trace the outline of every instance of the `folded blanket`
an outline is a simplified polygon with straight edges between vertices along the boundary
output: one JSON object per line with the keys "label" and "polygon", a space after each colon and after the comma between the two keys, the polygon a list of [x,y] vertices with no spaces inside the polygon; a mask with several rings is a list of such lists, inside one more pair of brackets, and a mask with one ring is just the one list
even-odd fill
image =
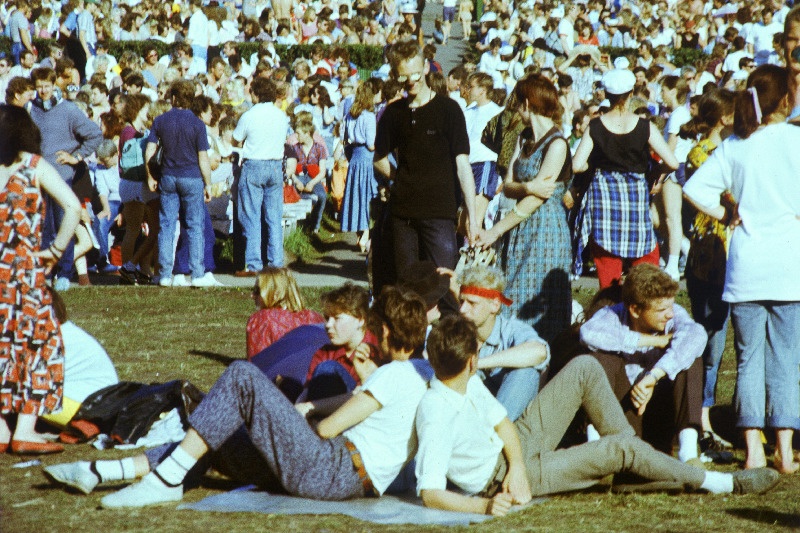
{"label": "folded blanket", "polygon": [[[422,524],[445,525],[466,525],[491,519],[491,516],[437,510],[424,507],[420,499],[411,495],[405,496],[385,495],[379,498],[365,498],[338,502],[322,501],[282,495],[276,495],[257,490],[252,487],[244,487],[233,491],[208,497],[194,504],[183,504],[178,508],[200,511],[233,512],[257,512],[267,514],[304,514],[308,515],[339,514],[350,516],[365,521],[382,524]],[[529,505],[543,502],[547,498],[537,498]],[[522,508],[517,506],[512,512]]]}

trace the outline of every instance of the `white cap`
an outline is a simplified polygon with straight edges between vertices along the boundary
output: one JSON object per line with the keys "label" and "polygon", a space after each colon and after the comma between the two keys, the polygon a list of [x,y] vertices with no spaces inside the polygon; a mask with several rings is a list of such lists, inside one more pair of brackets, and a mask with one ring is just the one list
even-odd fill
{"label": "white cap", "polygon": [[511,55],[515,52],[513,46],[509,45],[505,45],[500,48],[499,53],[504,56]]}
{"label": "white cap", "polygon": [[630,63],[626,56],[621,56],[617,58],[616,58],[613,63],[615,68],[618,69],[627,69],[630,67]]}
{"label": "white cap", "polygon": [[417,3],[415,0],[406,0],[401,4],[400,9],[401,14],[418,14]]}
{"label": "white cap", "polygon": [[602,82],[606,93],[611,94],[618,95],[627,93],[633,90],[636,80],[635,75],[630,70],[624,69],[614,69],[607,72],[603,75]]}
{"label": "white cap", "polygon": [[488,11],[481,16],[479,23],[483,23],[488,22],[493,22],[497,20],[497,16],[494,12]]}

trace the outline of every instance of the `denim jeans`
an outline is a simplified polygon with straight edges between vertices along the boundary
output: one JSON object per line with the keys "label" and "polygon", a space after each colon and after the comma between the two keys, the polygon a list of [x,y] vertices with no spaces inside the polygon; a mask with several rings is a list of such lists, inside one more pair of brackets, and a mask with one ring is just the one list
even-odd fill
{"label": "denim jeans", "polygon": [[[49,195],[45,195],[46,201],[46,208],[42,231],[41,249],[44,250],[54,241],[64,216],[64,209],[54,200]],[[74,239],[71,238],[62,256],[53,271],[54,278],[60,278],[71,279],[75,273],[74,264]],[[66,183],[71,188],[72,184],[72,180],[67,180]]]}
{"label": "denim jeans", "polygon": [[164,175],[161,180],[160,230],[158,235],[160,275],[164,278],[170,278],[173,270],[174,260],[173,247],[175,232],[175,227],[181,207],[185,213],[189,242],[189,257],[191,274],[193,279],[201,278],[205,273],[203,261],[204,238],[203,234],[204,220],[204,181],[199,177],[179,177]]}
{"label": "denim jeans", "polygon": [[735,336],[735,345],[738,361],[738,370],[736,390],[737,428],[761,428],[766,427],[800,429],[800,306],[800,302],[755,301],[730,304]]}
{"label": "denim jeans", "polygon": [[283,267],[283,233],[282,224],[283,202],[283,181],[281,160],[245,160],[238,184],[238,218],[245,240],[245,265],[248,270],[257,272],[263,269],[262,225],[266,226],[267,241],[266,252],[268,266]]}
{"label": "denim jeans", "polygon": [[535,397],[539,391],[541,376],[540,370],[530,367],[525,368],[503,368],[495,369],[483,380],[484,384],[507,410],[508,418],[513,422],[520,416],[527,406]]}
{"label": "denim jeans", "polygon": [[98,263],[102,266],[108,265],[109,241],[109,232],[114,223],[115,219],[119,212],[121,203],[117,201],[108,200],[110,210],[110,214],[108,218],[99,218],[95,216],[92,222],[92,227],[99,244],[99,258]]}
{"label": "denim jeans", "polygon": [[[182,212],[179,217],[180,225],[180,232],[175,252],[175,256],[172,274],[190,274],[189,251],[190,247],[187,228],[186,225],[185,216]],[[203,230],[204,246],[203,261],[205,272],[213,272],[216,268],[214,257],[215,233],[207,205],[204,205],[204,223]]]}
{"label": "denim jeans", "polygon": [[[314,200],[314,207],[311,214],[311,219],[312,229],[315,231],[319,229],[321,224],[325,205],[327,200],[327,194],[324,187],[321,182],[318,182],[311,193],[302,192],[302,197]],[[301,174],[296,177],[306,186],[313,178],[305,174]]]}
{"label": "denim jeans", "polygon": [[349,392],[353,391],[358,384],[353,378],[351,374],[338,361],[325,361],[318,364],[314,371],[311,379],[306,385],[308,389],[308,400],[311,401],[332,397]]}
{"label": "denim jeans", "polygon": [[22,51],[26,49],[21,42],[13,42],[11,49],[11,53],[13,65],[17,65],[20,64],[20,58]]}
{"label": "denim jeans", "polygon": [[719,369],[725,346],[729,313],[729,304],[722,300],[723,286],[711,284],[698,279],[687,272],[686,278],[687,290],[690,299],[692,315],[695,320],[704,327],[708,336],[707,344],[703,353],[704,375],[703,407],[711,407],[715,405],[716,386]]}

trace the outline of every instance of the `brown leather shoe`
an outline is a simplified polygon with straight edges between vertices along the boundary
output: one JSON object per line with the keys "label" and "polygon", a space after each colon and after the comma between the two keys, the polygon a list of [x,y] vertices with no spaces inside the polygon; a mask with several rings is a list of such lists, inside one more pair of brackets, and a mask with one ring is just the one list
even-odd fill
{"label": "brown leather shoe", "polygon": [[245,278],[250,277],[256,277],[258,274],[258,272],[246,270],[247,269],[243,270],[241,270],[234,273],[235,277]]}
{"label": "brown leather shoe", "polygon": [[11,452],[15,454],[26,455],[34,455],[60,453],[64,451],[64,447],[57,443],[45,442],[36,442],[11,440]]}

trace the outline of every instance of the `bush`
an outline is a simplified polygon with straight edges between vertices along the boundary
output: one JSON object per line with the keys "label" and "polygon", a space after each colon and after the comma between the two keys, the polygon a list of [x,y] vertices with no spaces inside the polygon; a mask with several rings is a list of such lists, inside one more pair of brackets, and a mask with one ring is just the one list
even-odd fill
{"label": "bush", "polygon": [[[383,63],[383,48],[378,46],[354,45],[346,45],[345,48],[349,51],[351,60],[359,69],[370,72],[379,68]],[[155,39],[145,41],[111,41],[107,43],[109,53],[118,59],[125,50],[132,50],[142,56],[145,46],[152,45],[157,49],[160,56],[170,53],[171,46]],[[276,45],[276,50],[283,63],[289,66],[298,58],[302,57],[309,58],[311,45],[302,44],[293,46]],[[261,42],[245,42],[235,44],[243,60],[249,61],[250,56],[258,51]],[[53,40],[38,39],[34,38],[33,43],[39,53],[40,58],[46,57],[49,53],[50,44]],[[0,51],[10,55],[11,45],[11,39],[4,37],[0,37]]]}

